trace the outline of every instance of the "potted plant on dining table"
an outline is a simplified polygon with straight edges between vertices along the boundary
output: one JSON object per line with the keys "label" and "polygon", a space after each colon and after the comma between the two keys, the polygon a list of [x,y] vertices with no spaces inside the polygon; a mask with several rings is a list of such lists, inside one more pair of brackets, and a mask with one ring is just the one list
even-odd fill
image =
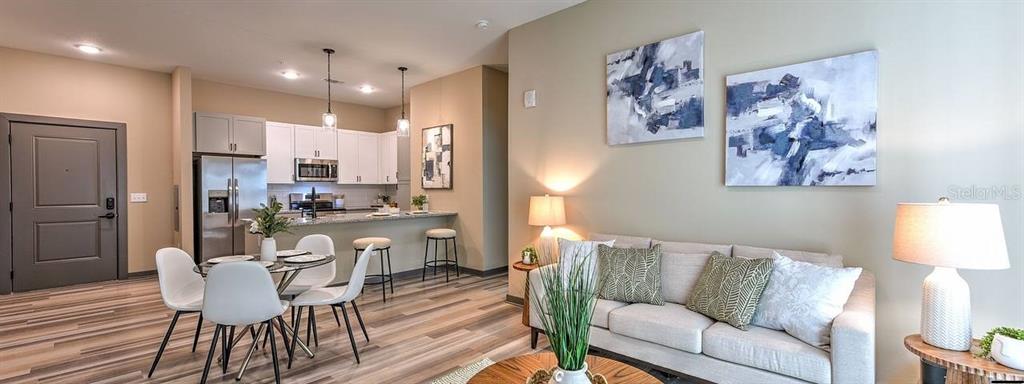
{"label": "potted plant on dining table", "polygon": [[586,359],[589,348],[590,324],[597,298],[597,280],[595,275],[596,255],[578,252],[571,257],[564,257],[559,261],[566,265],[550,265],[555,261],[545,254],[541,256],[541,263],[548,266],[539,269],[544,297],[535,297],[539,294],[531,289],[532,299],[539,304],[541,318],[548,341],[557,359],[557,365],[550,373],[550,384],[590,384]]}
{"label": "potted plant on dining table", "polygon": [[291,224],[291,219],[278,215],[283,208],[283,204],[275,200],[268,206],[262,203],[260,208],[252,209],[255,213],[255,218],[250,221],[249,233],[260,235],[262,238],[260,247],[261,255],[260,259],[267,261],[276,261],[276,256],[277,248],[274,236],[279,233],[288,233],[288,229]]}

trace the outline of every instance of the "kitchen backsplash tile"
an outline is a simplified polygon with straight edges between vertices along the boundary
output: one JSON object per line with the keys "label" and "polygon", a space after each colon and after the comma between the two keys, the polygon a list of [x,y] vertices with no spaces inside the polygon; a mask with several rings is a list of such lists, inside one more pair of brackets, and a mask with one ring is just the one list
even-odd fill
{"label": "kitchen backsplash tile", "polygon": [[366,208],[375,203],[379,193],[385,193],[391,196],[396,196],[396,186],[374,185],[342,185],[326,182],[297,182],[293,184],[269,184],[267,189],[268,191],[268,198],[275,198],[287,206],[289,193],[309,193],[314,186],[318,193],[323,192],[329,192],[336,195],[345,194],[345,208]]}

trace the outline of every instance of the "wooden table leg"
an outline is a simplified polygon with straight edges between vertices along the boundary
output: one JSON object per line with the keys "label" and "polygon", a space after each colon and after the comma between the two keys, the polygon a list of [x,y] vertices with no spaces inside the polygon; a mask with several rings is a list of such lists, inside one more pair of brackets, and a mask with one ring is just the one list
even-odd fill
{"label": "wooden table leg", "polygon": [[522,320],[522,324],[527,327],[530,327],[530,290],[529,275],[527,272],[526,285],[524,291],[523,305]]}

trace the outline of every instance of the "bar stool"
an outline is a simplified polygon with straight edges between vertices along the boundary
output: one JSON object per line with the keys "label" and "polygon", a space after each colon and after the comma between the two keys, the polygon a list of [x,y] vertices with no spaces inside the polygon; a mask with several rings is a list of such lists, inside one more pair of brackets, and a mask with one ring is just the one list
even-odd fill
{"label": "bar stool", "polygon": [[[382,289],[383,301],[386,302],[386,288],[389,284],[391,293],[394,293],[391,263],[390,260],[390,251],[391,239],[382,237],[367,237],[354,240],[353,245],[355,252],[354,265],[358,258],[360,252],[364,251],[368,246],[373,245],[373,251],[379,254],[380,266],[380,274],[374,274],[366,275],[367,280],[374,279],[379,279],[379,282],[375,280],[371,281],[367,281],[367,284],[380,284]],[[385,264],[385,256],[388,262]],[[386,264],[387,270],[385,274],[385,266]]]}
{"label": "bar stool", "polygon": [[[445,274],[446,282],[449,282],[449,269],[454,265],[457,278],[460,277],[457,250],[456,237],[456,233],[455,229],[441,228],[426,230],[426,238],[427,240],[424,255],[424,262],[423,275],[421,280],[425,282],[426,271],[428,267],[433,268],[433,273],[436,277],[437,268],[442,265],[445,269]],[[443,240],[445,247],[445,255],[444,259],[438,259],[438,242]],[[428,254],[431,240],[434,240],[434,256],[433,260],[428,261]],[[448,244],[448,240],[451,240],[454,253],[454,260],[449,259]]]}

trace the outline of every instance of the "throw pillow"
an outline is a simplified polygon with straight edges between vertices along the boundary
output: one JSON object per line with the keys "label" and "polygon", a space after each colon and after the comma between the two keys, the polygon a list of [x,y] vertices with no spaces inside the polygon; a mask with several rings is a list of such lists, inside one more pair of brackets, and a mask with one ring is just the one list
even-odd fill
{"label": "throw pillow", "polygon": [[745,259],[728,257],[718,252],[714,252],[702,272],[685,305],[692,310],[717,320],[725,322],[739,329],[746,330],[754,314],[759,299],[771,275],[773,260],[769,258],[755,259]]}
{"label": "throw pillow", "polygon": [[830,344],[830,333],[832,320],[840,314],[862,271],[862,268],[842,268],[824,266],[793,260],[776,252],[773,256],[774,260],[774,268],[751,323],[766,328],[784,331],[798,339],[817,347],[822,347]]}
{"label": "throw pillow", "polygon": [[656,305],[665,305],[661,292],[661,245],[656,245],[651,248],[615,248],[604,245],[598,245],[599,261],[599,282],[598,297],[602,299],[628,303],[644,303]]}
{"label": "throw pillow", "polygon": [[600,242],[594,241],[579,241],[557,238],[559,257],[559,270],[564,281],[568,280],[574,264],[580,264],[584,269],[585,273],[589,273],[591,277],[596,277],[596,266],[598,263],[598,245],[614,246],[614,240]]}

